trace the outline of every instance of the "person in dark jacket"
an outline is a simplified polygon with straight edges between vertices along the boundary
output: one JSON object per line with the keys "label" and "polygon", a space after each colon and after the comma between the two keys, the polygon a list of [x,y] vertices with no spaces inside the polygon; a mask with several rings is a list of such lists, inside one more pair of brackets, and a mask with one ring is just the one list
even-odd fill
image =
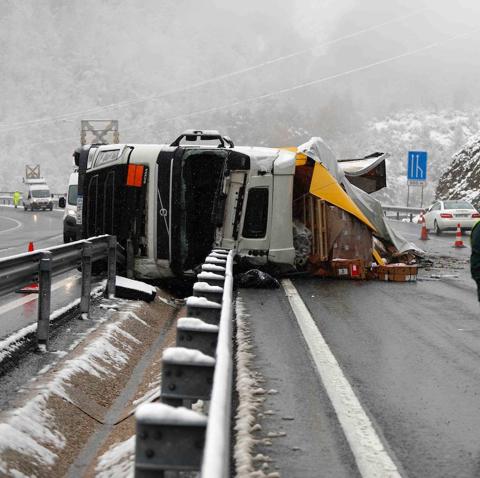
{"label": "person in dark jacket", "polygon": [[480,225],[479,227],[480,221],[478,221],[473,227],[471,231],[471,256],[470,260],[471,274],[477,285],[478,300],[480,301]]}

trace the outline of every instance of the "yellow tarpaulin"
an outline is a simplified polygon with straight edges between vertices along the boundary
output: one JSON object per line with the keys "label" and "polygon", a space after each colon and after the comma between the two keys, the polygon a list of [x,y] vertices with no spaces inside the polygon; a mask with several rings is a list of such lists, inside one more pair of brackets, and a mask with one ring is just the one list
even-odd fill
{"label": "yellow tarpaulin", "polygon": [[375,227],[370,222],[330,173],[321,163],[315,163],[309,192],[314,195],[342,209],[356,217],[374,231],[376,231]]}

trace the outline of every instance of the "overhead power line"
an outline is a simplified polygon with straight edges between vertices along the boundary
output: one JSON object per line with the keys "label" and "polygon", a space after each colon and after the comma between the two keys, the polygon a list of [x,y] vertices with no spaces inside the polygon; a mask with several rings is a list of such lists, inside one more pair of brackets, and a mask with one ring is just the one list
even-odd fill
{"label": "overhead power line", "polygon": [[47,123],[56,122],[90,114],[99,113],[109,109],[117,108],[121,108],[148,101],[155,101],[170,96],[236,77],[236,76],[251,72],[274,64],[300,56],[325,47],[330,46],[389,25],[400,22],[418,15],[427,10],[427,8],[422,8],[415,11],[375,25],[320,43],[308,48],[303,49],[262,62],[257,64],[220,75],[182,87],[172,89],[163,93],[146,97],[128,100],[83,110],[50,117],[36,119],[13,123],[9,125],[0,126],[0,133],[4,133],[16,130],[25,127]]}
{"label": "overhead power line", "polygon": [[[160,119],[143,125],[129,128],[122,128],[122,134],[126,131],[133,131],[168,122],[172,122],[177,120],[224,110],[263,100],[280,95],[323,83],[335,79],[337,79],[374,68],[381,65],[390,63],[423,52],[442,46],[456,40],[468,38],[476,33],[480,32],[480,28],[476,28],[466,33],[452,35],[442,40],[436,41],[415,49],[406,51],[402,53],[357,67],[327,76],[267,93],[236,101],[226,104]],[[59,140],[50,140],[42,142],[28,143],[27,146],[30,146],[71,141],[71,137]]]}
{"label": "overhead power line", "polygon": [[[436,41],[415,49],[406,51],[402,53],[380,60],[331,75],[298,84],[290,87],[277,90],[260,95],[236,101],[226,104],[192,112],[173,116],[152,122],[141,126],[143,128],[158,124],[168,122],[223,110],[267,99],[273,97],[323,83],[328,81],[348,76],[357,73],[404,58],[444,45],[455,40],[467,38],[480,31],[480,27],[467,33],[457,34],[449,37],[443,40]],[[135,131],[141,127],[123,128],[122,132],[129,131]]]}

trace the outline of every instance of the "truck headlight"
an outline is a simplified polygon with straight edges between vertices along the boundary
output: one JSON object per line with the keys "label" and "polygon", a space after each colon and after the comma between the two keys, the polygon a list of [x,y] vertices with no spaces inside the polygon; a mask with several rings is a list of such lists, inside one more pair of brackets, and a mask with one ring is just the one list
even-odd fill
{"label": "truck headlight", "polygon": [[76,215],[76,211],[75,211],[71,209],[70,208],[67,212],[68,215],[71,216],[75,217]]}

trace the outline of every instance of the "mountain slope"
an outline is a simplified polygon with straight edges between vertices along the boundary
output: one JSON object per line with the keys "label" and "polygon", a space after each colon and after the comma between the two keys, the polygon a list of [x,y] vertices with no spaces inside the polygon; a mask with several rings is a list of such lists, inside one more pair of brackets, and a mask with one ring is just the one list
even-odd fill
{"label": "mountain slope", "polygon": [[477,208],[480,207],[480,135],[476,135],[459,151],[453,156],[451,165],[440,178],[436,192],[437,199],[465,199],[473,203]]}

